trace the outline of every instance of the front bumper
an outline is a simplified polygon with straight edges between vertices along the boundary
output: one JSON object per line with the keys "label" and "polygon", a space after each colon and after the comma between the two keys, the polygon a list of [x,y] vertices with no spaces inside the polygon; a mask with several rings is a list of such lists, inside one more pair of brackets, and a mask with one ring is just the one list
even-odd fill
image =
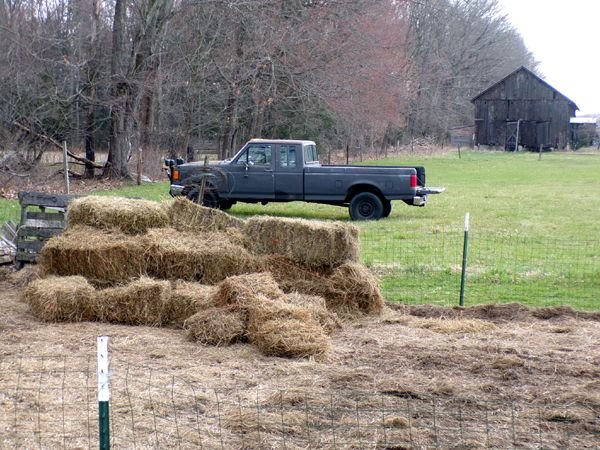
{"label": "front bumper", "polygon": [[171,184],[169,194],[174,197],[182,195],[183,193],[184,186],[183,185]]}

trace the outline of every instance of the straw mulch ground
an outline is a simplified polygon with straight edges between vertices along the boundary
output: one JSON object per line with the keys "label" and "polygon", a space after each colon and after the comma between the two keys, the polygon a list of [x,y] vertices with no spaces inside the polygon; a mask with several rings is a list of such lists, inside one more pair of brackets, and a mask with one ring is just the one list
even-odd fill
{"label": "straw mulch ground", "polygon": [[[600,313],[583,313],[566,307],[535,309],[515,304],[457,308],[399,305],[379,316],[365,316],[330,335],[328,357],[297,360],[266,356],[255,346],[240,342],[225,346],[202,346],[182,338],[181,330],[100,323],[41,323],[19,299],[20,289],[3,282],[0,315],[0,377],[8,395],[18,389],[18,404],[10,397],[0,404],[0,417],[6,417],[5,447],[39,448],[39,436],[22,432],[26,427],[42,425],[42,444],[49,448],[63,447],[63,431],[71,447],[88,447],[88,431],[95,425],[85,414],[78,416],[89,390],[84,380],[94,381],[96,336],[110,335],[111,381],[116,394],[111,414],[116,440],[129,443],[133,416],[136,436],[148,429],[152,436],[157,419],[160,447],[178,447],[168,443],[169,436],[181,436],[184,448],[269,448],[285,442],[287,448],[332,448],[332,435],[347,448],[395,448],[404,443],[407,448],[482,448],[488,438],[493,448],[540,448],[540,439],[544,448],[596,448],[598,441],[600,405]],[[66,419],[58,428],[52,418],[64,412]],[[431,432],[434,411],[438,433]],[[40,381],[51,388],[40,390]],[[95,397],[88,400],[92,412]]]}

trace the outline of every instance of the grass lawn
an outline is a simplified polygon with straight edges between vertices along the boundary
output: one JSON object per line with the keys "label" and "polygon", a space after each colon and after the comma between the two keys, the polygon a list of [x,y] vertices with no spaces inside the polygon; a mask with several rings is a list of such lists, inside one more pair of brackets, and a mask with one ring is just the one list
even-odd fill
{"label": "grass lawn", "polygon": [[[367,164],[417,164],[426,166],[428,186],[446,186],[446,193],[432,197],[425,208],[410,207],[395,201],[390,218],[376,222],[356,223],[360,227],[364,262],[379,274],[386,297],[392,300],[448,304],[457,304],[462,253],[464,214],[469,211],[471,220],[465,304],[518,301],[532,305],[569,304],[576,308],[600,310],[600,152],[587,154],[571,152],[542,153],[541,161],[536,153],[522,152],[518,153],[463,151],[460,160],[455,150],[444,154],[422,157],[407,155]],[[251,205],[243,204],[235,205],[230,212],[241,217],[259,214],[349,221],[347,208],[294,202],[287,204]],[[160,182],[105,191],[101,195],[119,195],[162,200],[169,200],[167,182]],[[18,219],[17,202],[4,200],[0,204],[0,219]]]}

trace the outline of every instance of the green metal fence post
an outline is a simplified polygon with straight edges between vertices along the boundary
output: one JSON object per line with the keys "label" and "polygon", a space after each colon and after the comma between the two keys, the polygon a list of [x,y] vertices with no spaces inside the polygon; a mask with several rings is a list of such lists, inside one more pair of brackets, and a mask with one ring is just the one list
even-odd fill
{"label": "green metal fence post", "polygon": [[469,219],[469,215],[468,211],[465,215],[464,230],[463,256],[462,259],[461,282],[460,291],[459,305],[464,307],[464,292],[466,273],[467,252],[468,246],[468,241]]}
{"label": "green metal fence post", "polygon": [[98,403],[99,435],[99,446],[100,450],[110,450],[110,435],[109,404],[110,395],[109,386],[109,373],[108,344],[109,338],[106,336],[101,336],[97,338],[97,361]]}

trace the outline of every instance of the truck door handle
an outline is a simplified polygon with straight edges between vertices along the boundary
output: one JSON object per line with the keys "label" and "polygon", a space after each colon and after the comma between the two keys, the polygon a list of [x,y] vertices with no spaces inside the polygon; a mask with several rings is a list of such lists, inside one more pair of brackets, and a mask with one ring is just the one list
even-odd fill
{"label": "truck door handle", "polygon": [[273,172],[273,169],[264,169],[265,172]]}

